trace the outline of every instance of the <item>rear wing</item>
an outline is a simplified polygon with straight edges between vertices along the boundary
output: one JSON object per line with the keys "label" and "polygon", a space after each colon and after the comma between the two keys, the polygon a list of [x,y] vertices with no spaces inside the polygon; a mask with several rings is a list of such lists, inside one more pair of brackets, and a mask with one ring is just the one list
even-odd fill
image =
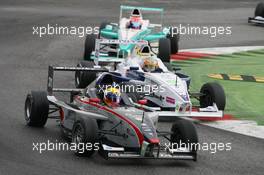
{"label": "rear wing", "polygon": [[104,51],[105,47],[113,45],[135,45],[147,45],[148,43],[147,41],[143,40],[124,40],[106,39],[96,39],[95,47],[95,51],[92,54],[91,58],[94,60],[95,64],[95,65],[99,65],[99,62],[105,62],[110,63],[108,62],[114,63],[118,63],[123,61],[125,57],[121,58],[119,57],[119,53],[123,51],[119,49],[111,49],[112,52],[116,53],[116,56],[108,56],[108,53]]}
{"label": "rear wing", "polygon": [[136,8],[137,9],[147,11],[156,11],[163,12],[163,8],[157,8],[147,7],[143,7],[131,6],[121,5],[120,7],[121,11],[123,9],[128,10],[132,10]]}
{"label": "rear wing", "polygon": [[70,93],[77,92],[81,92],[82,90],[83,89],[71,88],[54,88],[53,85],[54,79],[54,75],[55,71],[73,71],[71,72],[82,71],[99,72],[108,72],[108,70],[104,68],[94,66],[93,68],[85,67],[79,67],[61,66],[49,66],[48,71],[47,91],[50,96],[54,93],[52,92],[72,92]]}

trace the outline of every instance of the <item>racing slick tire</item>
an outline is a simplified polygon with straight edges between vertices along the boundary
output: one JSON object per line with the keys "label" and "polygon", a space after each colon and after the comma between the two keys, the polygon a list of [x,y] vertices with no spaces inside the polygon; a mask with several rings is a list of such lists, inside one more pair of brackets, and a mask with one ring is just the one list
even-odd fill
{"label": "racing slick tire", "polygon": [[264,19],[264,3],[258,3],[257,7],[256,5],[255,13],[255,17],[258,16],[263,17]]}
{"label": "racing slick tire", "polygon": [[[60,131],[62,139],[63,139],[69,143],[70,143],[72,139],[71,135],[72,137],[70,130],[66,129],[63,125],[64,124],[60,124]],[[67,105],[75,109],[80,110],[80,109],[75,103],[74,105],[71,101],[71,103],[66,103]],[[61,114],[61,111],[60,112]]]}
{"label": "racing slick tire", "polygon": [[96,147],[97,141],[96,143],[98,136],[98,128],[96,120],[88,118],[86,119],[81,119],[76,121],[73,126],[72,135],[72,143],[76,145],[76,147],[75,154],[78,156],[84,156],[89,157],[93,155],[95,151],[95,150],[99,150],[99,143]]}
{"label": "racing slick tire", "polygon": [[[178,148],[182,146],[186,146],[194,156],[195,159],[193,160],[196,160],[197,152],[198,137],[196,129],[194,125],[191,121],[183,119],[179,119],[172,125],[171,130],[172,133],[170,137],[171,145],[173,148]],[[175,146],[176,143],[176,147]]]}
{"label": "racing slick tire", "polygon": [[221,85],[217,83],[213,82],[211,83],[207,83],[202,86],[200,92],[202,94],[200,97],[200,107],[203,108],[210,106],[214,105],[212,104],[215,103],[220,111],[225,109],[226,102],[226,98],[225,93]]}
{"label": "racing slick tire", "polygon": [[172,30],[177,30],[172,28],[170,30],[170,35],[169,33],[167,37],[170,41],[171,49],[171,54],[175,54],[178,53],[179,45],[179,35],[178,33],[174,31],[173,33]]}
{"label": "racing slick tire", "polygon": [[91,57],[91,53],[95,50],[95,47],[96,35],[92,34],[88,35],[86,35],[85,43],[84,54],[84,60],[91,61],[92,61]]}
{"label": "racing slick tire", "polygon": [[162,61],[163,62],[170,62],[170,60],[171,46],[170,39],[166,38],[161,38],[160,40],[159,38],[158,56]]}
{"label": "racing slick tire", "polygon": [[47,93],[43,91],[32,91],[31,93],[27,95],[25,103],[25,109],[24,107],[25,113],[25,119],[28,126],[38,127],[42,127],[46,124],[48,116],[49,110],[49,102],[47,98]]}
{"label": "racing slick tire", "polygon": [[[85,88],[92,82],[96,79],[96,72],[82,71],[76,71],[75,74],[75,87],[78,88]],[[94,65],[95,64],[91,61],[82,61],[76,66],[79,67],[93,67]]]}

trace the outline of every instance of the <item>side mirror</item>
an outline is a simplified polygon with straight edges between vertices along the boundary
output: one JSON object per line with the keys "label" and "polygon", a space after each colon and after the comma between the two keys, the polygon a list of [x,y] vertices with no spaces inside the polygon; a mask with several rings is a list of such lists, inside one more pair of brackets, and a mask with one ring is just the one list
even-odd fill
{"label": "side mirror", "polygon": [[102,101],[98,98],[89,98],[89,101],[95,103],[100,103]]}
{"label": "side mirror", "polygon": [[147,99],[141,99],[143,100],[138,100],[138,102],[137,103],[141,105],[146,105],[147,103]]}

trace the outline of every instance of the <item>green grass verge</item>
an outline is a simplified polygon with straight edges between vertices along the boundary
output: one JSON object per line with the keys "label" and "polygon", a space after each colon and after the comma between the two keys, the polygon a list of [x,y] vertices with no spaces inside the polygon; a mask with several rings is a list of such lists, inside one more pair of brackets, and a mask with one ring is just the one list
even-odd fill
{"label": "green grass verge", "polygon": [[203,83],[210,82],[216,82],[220,83],[223,87],[225,91],[227,99],[226,113],[234,115],[236,118],[243,119],[255,120],[259,125],[264,125],[264,83],[247,82],[241,81],[218,80],[210,78],[206,75],[214,73],[222,73],[238,75],[251,75],[264,77],[264,50],[256,50],[258,51],[253,51],[236,53],[231,55],[224,55],[216,56],[212,58],[204,59],[195,59],[184,61],[171,61],[172,65],[181,67],[183,72],[192,77],[190,91],[199,91]]}

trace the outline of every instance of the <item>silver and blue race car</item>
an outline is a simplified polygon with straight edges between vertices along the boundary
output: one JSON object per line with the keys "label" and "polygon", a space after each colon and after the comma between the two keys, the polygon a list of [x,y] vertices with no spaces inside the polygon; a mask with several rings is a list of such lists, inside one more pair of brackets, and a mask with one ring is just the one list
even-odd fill
{"label": "silver and blue race car", "polygon": [[[106,105],[102,99],[103,87],[110,85],[114,82],[122,86],[129,82],[127,78],[120,76],[115,73],[111,73],[107,70],[102,68],[59,67],[50,66],[49,69],[47,91],[33,91],[27,95],[25,103],[25,118],[28,126],[35,127],[43,127],[46,123],[48,118],[53,118],[58,119],[62,131],[65,136],[71,138],[71,143],[76,145],[75,155],[90,156],[97,152],[106,159],[120,159],[124,158],[143,159],[172,159],[193,160],[197,160],[197,149],[198,139],[196,130],[191,121],[178,118],[169,131],[163,131],[159,129],[158,124],[159,112],[154,108],[146,106],[146,100],[133,101],[132,98],[133,93],[121,93],[121,100],[118,106],[113,107]],[[92,82],[89,86],[83,89],[65,88],[53,88],[54,78],[55,71],[71,71],[94,72],[101,72],[97,79]],[[61,100],[54,94],[64,92],[70,93],[70,100]],[[85,144],[93,145],[88,148],[82,149]]]}

